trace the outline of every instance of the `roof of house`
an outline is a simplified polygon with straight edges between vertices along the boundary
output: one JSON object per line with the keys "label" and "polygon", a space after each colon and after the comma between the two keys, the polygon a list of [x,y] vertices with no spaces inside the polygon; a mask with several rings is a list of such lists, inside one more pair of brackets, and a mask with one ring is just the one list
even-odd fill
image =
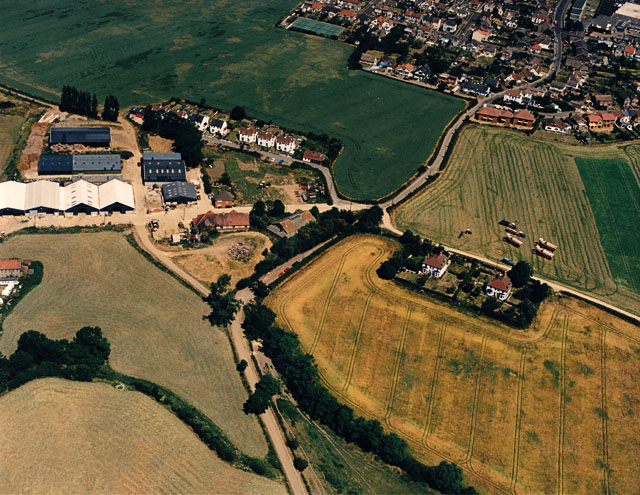
{"label": "roof of house", "polygon": [[10,259],[6,260],[0,260],[0,270],[17,270],[21,268],[21,264],[20,260],[16,259]]}
{"label": "roof of house", "polygon": [[500,117],[502,112],[498,109],[490,106],[486,106],[478,110],[477,114],[482,115],[484,115],[494,117]]}
{"label": "roof of house", "polygon": [[197,201],[197,194],[194,185],[188,182],[170,182],[172,183],[163,184],[161,188],[163,197],[166,202],[173,202],[184,199],[191,201]]}
{"label": "roof of house", "polygon": [[312,150],[306,150],[303,155],[303,159],[305,159],[317,161],[323,161],[327,159],[326,155],[322,153]]}
{"label": "roof of house", "polygon": [[356,17],[356,14],[350,10],[344,9],[339,12],[339,15],[346,17]]}
{"label": "roof of house", "polygon": [[303,211],[303,212],[292,215],[276,223],[280,228],[284,232],[288,234],[296,231],[308,223],[315,219],[312,214],[308,211]]}
{"label": "roof of house", "polygon": [[603,119],[602,118],[599,114],[589,114],[591,115],[586,115],[586,118],[588,122],[593,123],[599,122]]}
{"label": "roof of house", "polygon": [[434,256],[427,257],[424,259],[423,264],[428,266],[433,267],[439,270],[443,269],[447,265],[448,261],[448,257],[441,253]]}
{"label": "roof of house", "polygon": [[226,125],[226,121],[219,119],[211,119],[210,124],[211,127],[218,128],[223,128],[224,125]]}
{"label": "roof of house", "polygon": [[615,115],[611,113],[602,113],[601,116],[602,120],[605,121],[615,121],[616,119]]}
{"label": "roof of house", "polygon": [[234,210],[229,211],[231,212],[219,213],[215,213],[210,211],[204,214],[199,215],[193,219],[193,224],[197,227],[213,226],[214,227],[245,227],[250,225],[249,214],[245,213],[241,213]]}
{"label": "roof of house", "polygon": [[80,127],[76,128],[58,127],[52,127],[50,131],[50,144],[110,144],[111,140],[110,127]]}
{"label": "roof of house", "polygon": [[257,138],[263,140],[270,140],[274,139],[275,136],[272,133],[263,131],[259,131],[257,135]]}
{"label": "roof of house", "polygon": [[514,118],[522,120],[535,121],[535,117],[532,113],[525,110],[521,110],[514,113]]}
{"label": "roof of house", "polygon": [[238,127],[238,134],[241,135],[253,135],[257,133],[257,131],[253,128],[249,127],[249,128],[240,126],[242,127]]}
{"label": "roof of house", "polygon": [[497,277],[492,280],[488,283],[488,286],[494,289],[499,290],[504,292],[508,292],[511,288],[511,282],[510,278],[506,275],[501,276]]}
{"label": "roof of house", "polygon": [[294,140],[291,136],[280,135],[276,137],[276,142],[283,145],[289,145],[293,144]]}
{"label": "roof of house", "polygon": [[213,196],[213,200],[216,201],[231,201],[233,200],[233,196],[229,191],[225,190],[218,190]]}

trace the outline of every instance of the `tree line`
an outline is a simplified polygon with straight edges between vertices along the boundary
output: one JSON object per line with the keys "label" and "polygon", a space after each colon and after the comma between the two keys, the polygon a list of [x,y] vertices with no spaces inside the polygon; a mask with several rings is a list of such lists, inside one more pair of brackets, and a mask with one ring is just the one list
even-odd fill
{"label": "tree line", "polygon": [[110,352],[110,345],[107,339],[103,337],[100,328],[87,326],[77,331],[74,338],[70,341],[64,339],[56,340],[50,339],[42,333],[32,330],[25,332],[20,336],[16,351],[8,358],[0,355],[0,391],[12,390],[34,379],[45,377],[58,377],[71,380],[90,381],[97,375],[101,367],[107,363]]}
{"label": "tree line", "polygon": [[[63,86],[59,107],[61,111],[83,115],[94,118],[98,118],[98,100],[96,94],[80,90],[72,86]],[[117,121],[119,109],[119,104],[117,98],[112,95],[108,95],[105,99],[102,115],[103,120],[112,121]]]}
{"label": "tree line", "polygon": [[154,111],[149,106],[145,109],[142,129],[153,134],[157,134],[164,138],[174,140],[174,147],[175,151],[181,153],[183,159],[188,167],[193,167],[197,166],[201,163],[203,158],[202,149],[202,133],[190,120],[181,118],[173,113]]}
{"label": "tree line", "polygon": [[[322,385],[317,366],[313,357],[303,351],[296,335],[284,330],[275,323],[275,313],[262,304],[251,304],[244,307],[245,317],[242,325],[247,339],[261,342],[261,349],[271,361],[282,377],[301,410],[308,414],[312,419],[317,420],[329,427],[337,434],[349,442],[354,443],[365,451],[374,453],[386,462],[404,469],[413,479],[427,484],[443,493],[455,495],[472,495],[477,493],[473,487],[463,486],[462,470],[456,465],[444,462],[437,466],[425,466],[409,454],[406,441],[394,433],[386,434],[378,420],[368,420],[355,415],[350,407],[341,403]],[[261,394],[262,406],[270,400],[269,393],[273,392],[274,388],[270,388]]]}

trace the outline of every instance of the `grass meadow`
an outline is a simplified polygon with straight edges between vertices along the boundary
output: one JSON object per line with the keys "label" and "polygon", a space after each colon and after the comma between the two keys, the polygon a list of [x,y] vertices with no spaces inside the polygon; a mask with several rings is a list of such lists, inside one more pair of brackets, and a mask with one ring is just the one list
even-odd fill
{"label": "grass meadow", "polygon": [[26,330],[37,330],[52,338],[70,338],[85,325],[99,326],[111,344],[110,365],[118,372],[152,381],[171,390],[198,408],[223,430],[232,442],[247,454],[260,457],[267,455],[267,444],[261,428],[255,417],[245,415],[241,409],[247,393],[236,370],[228,337],[201,317],[210,311],[200,298],[169,275],[159,270],[128,244],[122,233],[105,232],[82,234],[50,234],[18,235],[0,244],[0,258],[15,257],[42,261],[44,265],[44,277],[42,283],[25,297],[3,322],[3,332],[0,338],[0,352],[9,356],[15,349],[19,336]]}
{"label": "grass meadow", "polygon": [[341,400],[366,417],[379,419],[386,430],[404,437],[415,454],[429,464],[446,460],[456,462],[464,469],[466,479],[482,493],[508,494],[587,493],[629,493],[637,488],[640,478],[635,461],[640,451],[640,441],[635,433],[640,427],[640,405],[634,378],[640,346],[640,328],[572,298],[556,297],[545,303],[530,330],[515,330],[482,318],[472,317],[377,277],[375,270],[398,246],[387,238],[360,236],[343,240],[281,284],[266,301],[277,312],[280,323],[297,334],[305,350],[313,354],[326,385]]}
{"label": "grass meadow", "polygon": [[265,493],[286,494],[285,486],[259,476],[234,468],[222,461],[187,427],[174,415],[152,399],[138,392],[120,391],[105,383],[86,383],[47,378],[34,381],[0,397],[0,454],[3,466],[0,476],[0,485],[4,493],[193,493],[226,494],[232,493],[261,494]]}
{"label": "grass meadow", "polygon": [[[204,97],[210,105],[229,109],[236,105],[244,106],[251,116],[303,131],[329,134],[344,141],[345,149],[335,165],[334,173],[341,193],[353,198],[372,199],[384,196],[395,190],[428,159],[445,125],[465,106],[461,100],[366,73],[346,70],[346,61],[352,48],[340,42],[274,28],[274,24],[296,4],[296,0],[232,1],[202,2],[198,0],[174,1],[158,3],[147,0],[116,5],[106,0],[91,4],[90,16],[85,3],[60,0],[45,4],[19,3],[6,10],[0,21],[6,50],[0,55],[0,79],[17,87],[55,98],[65,83],[101,94],[116,94],[122,106],[159,101],[174,96],[199,100]],[[24,34],[47,32],[47,37]]]}
{"label": "grass meadow", "polygon": [[[638,193],[640,145],[622,147],[611,145],[586,148],[538,141],[518,132],[485,126],[474,125],[465,129],[460,136],[444,173],[437,181],[396,210],[394,219],[400,229],[408,229],[456,248],[477,253],[498,261],[507,256],[513,261],[524,260],[532,264],[536,274],[587,292],[637,313],[640,309],[638,239],[639,224]],[[497,223],[504,218],[516,223],[527,236],[520,250],[501,241],[505,230]],[[531,252],[540,236],[560,246],[552,261],[536,256]],[[460,231],[471,228],[474,234],[459,237]],[[616,233],[626,246],[620,251]],[[585,166],[576,167],[576,159]]]}

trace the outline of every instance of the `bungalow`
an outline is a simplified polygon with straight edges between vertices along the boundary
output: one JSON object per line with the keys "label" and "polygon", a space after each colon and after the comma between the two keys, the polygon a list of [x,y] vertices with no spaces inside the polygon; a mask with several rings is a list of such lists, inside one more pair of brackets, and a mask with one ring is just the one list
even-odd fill
{"label": "bungalow", "polygon": [[303,155],[303,162],[316,164],[321,165],[325,163],[328,159],[326,155],[322,154],[322,153],[311,150],[306,150]]}
{"label": "bungalow", "polygon": [[375,55],[375,53],[369,51],[362,54],[361,59],[360,57],[360,62],[367,65],[376,65],[379,59],[378,56]]}
{"label": "bungalow", "polygon": [[608,109],[614,106],[614,100],[612,95],[606,94],[599,94],[594,95],[594,99],[597,109]]}
{"label": "bungalow", "polygon": [[490,36],[490,32],[486,30],[480,28],[473,31],[472,38],[472,40],[479,42],[483,42],[487,40]]}
{"label": "bungalow", "polygon": [[269,132],[261,131],[257,133],[257,137],[256,141],[259,146],[269,148],[274,147],[276,138],[275,135]]}
{"label": "bungalow", "polygon": [[254,128],[240,127],[238,129],[238,138],[240,142],[247,143],[255,143],[257,136],[257,132]]}
{"label": "bungalow", "polygon": [[413,65],[407,63],[407,64],[400,65],[395,68],[394,72],[398,75],[402,76],[403,77],[410,77],[415,68]]}
{"label": "bungalow", "polygon": [[347,9],[343,9],[338,13],[337,17],[348,22],[352,22],[354,21],[356,17],[356,13],[352,11]]}
{"label": "bungalow", "polygon": [[275,140],[275,146],[278,151],[284,152],[290,154],[294,152],[296,146],[296,142],[293,137],[282,135],[278,135]]}
{"label": "bungalow", "polygon": [[437,255],[428,257],[425,258],[422,264],[422,273],[429,274],[435,278],[439,278],[443,276],[447,269],[450,263],[447,256],[441,253]]}
{"label": "bungalow", "polygon": [[232,231],[249,230],[250,226],[249,214],[237,212],[234,209],[229,212],[217,213],[210,211],[204,214],[199,215],[192,220],[192,224],[201,233],[210,228],[214,228],[220,231]]}
{"label": "bungalow", "polygon": [[512,288],[512,283],[510,279],[507,275],[502,275],[491,280],[487,285],[486,290],[486,294],[491,297],[494,297],[498,299],[503,301],[508,298]]}
{"label": "bungalow", "polygon": [[227,122],[220,119],[211,119],[210,124],[210,132],[214,134],[219,134],[224,137],[229,131],[227,124]]}
{"label": "bungalow", "polygon": [[571,130],[571,125],[561,119],[546,119],[544,122],[544,130],[550,132],[562,134],[568,134]]}
{"label": "bungalow", "polygon": [[227,208],[233,206],[233,195],[228,191],[224,190],[220,190],[213,194],[212,199],[212,203],[215,208]]}

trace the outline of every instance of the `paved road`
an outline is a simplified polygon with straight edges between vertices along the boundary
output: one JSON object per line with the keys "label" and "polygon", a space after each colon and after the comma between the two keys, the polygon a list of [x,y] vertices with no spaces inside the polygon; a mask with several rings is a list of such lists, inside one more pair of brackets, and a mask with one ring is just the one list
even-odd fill
{"label": "paved road", "polygon": [[[282,465],[285,476],[293,495],[307,495],[307,490],[300,473],[294,468],[292,455],[288,447],[283,433],[271,407],[261,417],[274,448]],[[206,297],[210,292],[208,288],[179,267],[162,251],[153,244],[144,226],[136,226],[134,230],[136,238],[141,246],[163,265],[188,283]],[[249,364],[245,371],[245,378],[253,391],[259,380],[259,374],[251,357],[252,353],[244,336],[241,326],[243,319],[243,311],[240,309],[231,325],[230,329],[233,345],[239,360],[243,359]],[[247,289],[237,292],[236,297],[243,305],[250,301],[253,297],[252,293]],[[277,268],[265,276],[265,278],[276,276],[283,269],[285,265]]]}

